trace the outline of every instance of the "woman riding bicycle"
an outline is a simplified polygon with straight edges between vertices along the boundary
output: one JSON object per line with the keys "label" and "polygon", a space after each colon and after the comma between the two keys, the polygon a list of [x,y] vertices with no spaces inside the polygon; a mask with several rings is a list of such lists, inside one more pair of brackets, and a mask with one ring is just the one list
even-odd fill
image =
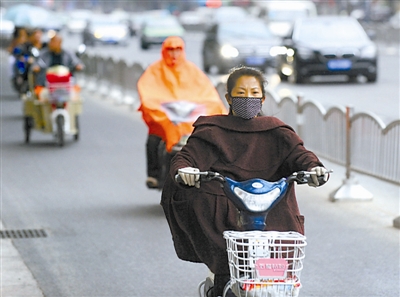
{"label": "woman riding bicycle", "polygon": [[[204,263],[215,275],[213,296],[221,296],[225,285],[230,278],[226,248],[226,243],[222,235],[225,230],[240,230],[236,218],[237,208],[227,199],[218,182],[200,184],[198,175],[178,172],[182,168],[196,172],[210,170],[239,181],[255,178],[259,178],[270,181],[275,181],[288,176],[293,172],[303,170],[316,171],[312,186],[319,186],[317,176],[329,177],[327,171],[314,153],[306,149],[294,130],[276,118],[261,115],[262,104],[265,99],[265,78],[259,70],[248,67],[234,68],[228,77],[226,99],[230,107],[229,114],[201,117],[194,123],[195,128],[186,145],[171,161],[170,174],[164,185],[161,202],[170,227],[177,256],[183,260]],[[287,231],[294,231],[304,234],[304,217],[300,214],[293,184],[291,184],[281,202],[270,211],[266,223],[266,230]],[[179,173],[186,186],[175,183],[174,176]]]}

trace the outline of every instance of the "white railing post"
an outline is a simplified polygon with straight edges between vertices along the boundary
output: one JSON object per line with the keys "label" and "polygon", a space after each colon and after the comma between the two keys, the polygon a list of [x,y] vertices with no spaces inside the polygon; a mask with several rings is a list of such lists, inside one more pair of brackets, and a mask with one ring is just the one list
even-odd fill
{"label": "white railing post", "polygon": [[304,117],[302,107],[304,99],[304,97],[303,93],[299,93],[297,96],[297,113],[296,117],[297,131],[296,131],[300,138],[301,138],[304,136],[302,131],[304,123]]}
{"label": "white railing post", "polygon": [[346,109],[346,177],[343,181],[342,185],[338,189],[331,193],[329,197],[331,201],[346,200],[357,200],[359,201],[372,200],[373,196],[371,193],[361,186],[351,173],[351,119],[353,112],[353,107],[347,106]]}

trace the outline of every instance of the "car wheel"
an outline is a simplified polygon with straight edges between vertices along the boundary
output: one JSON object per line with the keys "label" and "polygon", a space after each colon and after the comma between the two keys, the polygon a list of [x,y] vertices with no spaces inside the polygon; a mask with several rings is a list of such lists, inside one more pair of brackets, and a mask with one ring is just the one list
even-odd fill
{"label": "car wheel", "polygon": [[64,144],[64,117],[60,115],[58,115],[56,119],[56,142],[58,146],[62,147]]}
{"label": "car wheel", "polygon": [[292,83],[296,84],[300,84],[304,83],[305,79],[305,77],[300,74],[300,68],[298,67],[296,62],[294,62],[293,67],[293,73],[289,76],[288,80]]}
{"label": "car wheel", "polygon": [[75,122],[76,134],[74,136],[74,140],[77,141],[79,140],[80,133],[79,124],[79,117],[77,116],[75,116]]}
{"label": "car wheel", "polygon": [[372,83],[376,82],[377,80],[377,73],[373,73],[375,74],[368,75],[367,78],[367,82]]}
{"label": "car wheel", "polygon": [[353,83],[357,83],[358,81],[358,76],[356,75],[350,75],[349,78],[349,82]]}
{"label": "car wheel", "polygon": [[304,77],[300,75],[297,71],[292,72],[294,73],[287,79],[292,83],[297,84],[303,84],[305,79]]}
{"label": "car wheel", "polygon": [[24,123],[25,139],[25,143],[29,143],[30,141],[30,139],[31,131],[34,125],[33,120],[33,118],[29,116],[26,116],[24,119]]}
{"label": "car wheel", "polygon": [[141,41],[141,49],[145,50],[149,49],[149,44],[143,41]]}
{"label": "car wheel", "polygon": [[213,64],[208,66],[208,73],[212,75],[223,74],[222,68],[217,65]]}
{"label": "car wheel", "polygon": [[283,82],[287,82],[288,80],[288,76],[284,75],[280,70],[278,73],[279,76],[281,81]]}
{"label": "car wheel", "polygon": [[203,55],[203,68],[204,72],[209,73],[210,71],[210,67],[208,63],[207,64]]}
{"label": "car wheel", "polygon": [[93,40],[87,39],[85,39],[83,43],[87,46],[94,46],[94,44]]}

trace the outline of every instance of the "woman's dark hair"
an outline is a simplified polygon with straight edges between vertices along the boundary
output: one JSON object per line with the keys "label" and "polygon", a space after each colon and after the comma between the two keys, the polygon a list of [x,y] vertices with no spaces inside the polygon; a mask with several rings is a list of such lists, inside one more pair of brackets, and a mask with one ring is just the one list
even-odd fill
{"label": "woman's dark hair", "polygon": [[266,86],[268,82],[265,78],[263,73],[259,70],[255,68],[244,66],[239,66],[231,69],[229,75],[227,82],[227,92],[230,96],[232,91],[232,90],[236,84],[237,80],[241,77],[244,76],[248,76],[255,77],[260,84],[262,91],[262,95],[265,96],[266,94],[265,86]]}

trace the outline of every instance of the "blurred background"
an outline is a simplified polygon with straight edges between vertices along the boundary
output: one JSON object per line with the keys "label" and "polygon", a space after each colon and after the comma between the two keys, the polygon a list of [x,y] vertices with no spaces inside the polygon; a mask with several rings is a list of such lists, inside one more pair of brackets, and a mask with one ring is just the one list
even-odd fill
{"label": "blurred background", "polygon": [[[204,14],[199,7],[209,7],[216,8],[220,6],[238,6],[242,7],[248,11],[254,13],[268,1],[244,0],[174,0],[169,1],[159,0],[146,1],[134,0],[117,0],[113,1],[99,0],[82,1],[76,0],[32,0],[24,1],[17,0],[13,1],[0,1],[1,15],[3,16],[7,9],[18,4],[29,4],[42,7],[52,11],[60,16],[59,20],[63,26],[73,15],[76,10],[89,10],[95,13],[120,13],[121,17],[129,17],[130,21],[135,22],[135,16],[139,13],[148,10],[167,10],[172,14],[178,16],[189,11],[192,21]],[[370,22],[389,23],[398,28],[399,24],[398,12],[400,8],[400,2],[396,0],[312,0],[319,14],[342,14],[351,15],[363,22],[369,23]]]}

